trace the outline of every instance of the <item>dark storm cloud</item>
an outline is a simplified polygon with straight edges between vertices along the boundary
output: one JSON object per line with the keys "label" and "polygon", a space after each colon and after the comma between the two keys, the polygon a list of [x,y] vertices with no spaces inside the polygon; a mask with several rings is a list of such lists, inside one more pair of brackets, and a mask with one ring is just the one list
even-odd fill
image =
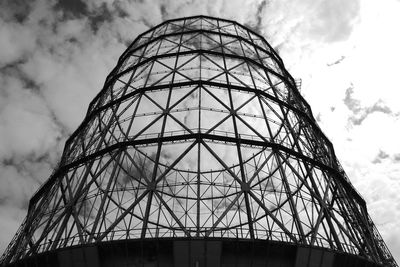
{"label": "dark storm cloud", "polygon": [[87,6],[85,2],[80,0],[58,0],[54,7],[56,11],[57,10],[62,10],[64,13],[66,17],[70,17],[74,18],[83,16],[88,15],[88,10]]}
{"label": "dark storm cloud", "polygon": [[[95,34],[102,26],[104,24],[110,23],[117,19],[126,18],[130,16],[130,15],[126,9],[126,5],[134,6],[134,3],[118,1],[109,2],[99,1],[94,2],[90,1],[72,0],[58,0],[54,6],[54,10],[62,13],[63,20],[75,19],[79,19],[83,18],[88,21],[88,23]],[[155,26],[150,23],[148,23],[145,19],[141,19],[146,22],[148,27]]]}
{"label": "dark storm cloud", "polygon": [[54,11],[60,11],[64,20],[84,18],[88,21],[91,28],[95,34],[99,29],[103,23],[110,23],[114,18],[119,17],[126,17],[127,15],[116,1],[113,5],[108,5],[104,2],[99,1],[98,6],[93,7],[89,7],[85,1],[77,0],[59,0],[54,6]]}
{"label": "dark storm cloud", "polygon": [[19,23],[23,23],[27,18],[30,12],[31,8],[34,3],[34,1],[26,0],[3,0],[1,1],[0,2],[0,17],[4,19],[2,20],[9,21],[16,21]]}

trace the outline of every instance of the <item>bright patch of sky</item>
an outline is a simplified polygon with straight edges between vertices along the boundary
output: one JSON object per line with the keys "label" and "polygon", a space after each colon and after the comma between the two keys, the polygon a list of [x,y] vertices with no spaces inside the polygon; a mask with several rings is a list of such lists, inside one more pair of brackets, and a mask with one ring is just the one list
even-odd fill
{"label": "bright patch of sky", "polygon": [[338,157],[352,182],[366,200],[371,216],[396,259],[400,262],[400,157],[400,112],[397,64],[400,60],[400,37],[397,33],[400,22],[400,0],[379,1],[375,0],[356,1],[338,0],[321,1],[308,0],[294,1],[284,0],[260,1],[224,0],[201,1],[129,1],[105,0],[101,1],[59,0],[45,1],[5,0],[0,3],[0,230],[0,253],[4,250],[26,214],[27,203],[40,184],[46,180],[60,157],[65,140],[77,127],[84,117],[89,102],[101,89],[105,79],[126,47],[139,34],[166,19],[202,14],[236,20],[259,31],[279,53],[290,73],[296,78],[302,78],[302,94],[311,106],[320,126],[333,143]]}

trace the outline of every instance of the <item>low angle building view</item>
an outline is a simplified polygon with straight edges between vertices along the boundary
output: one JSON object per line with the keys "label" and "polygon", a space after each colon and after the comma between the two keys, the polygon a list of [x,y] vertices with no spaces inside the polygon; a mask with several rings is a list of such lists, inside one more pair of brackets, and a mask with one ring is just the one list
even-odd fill
{"label": "low angle building view", "polygon": [[335,144],[328,139],[308,103],[301,93],[301,80],[293,78],[285,67],[284,61],[268,40],[251,28],[235,21],[211,16],[196,15],[166,20],[139,34],[114,63],[114,67],[105,79],[103,87],[91,101],[86,114],[77,128],[67,139],[59,162],[51,175],[30,198],[26,216],[0,259],[0,266],[63,266],[160,266],[194,266],[283,266],[348,267],[352,266],[391,267],[398,266],[368,211],[367,202],[352,183],[335,152]]}

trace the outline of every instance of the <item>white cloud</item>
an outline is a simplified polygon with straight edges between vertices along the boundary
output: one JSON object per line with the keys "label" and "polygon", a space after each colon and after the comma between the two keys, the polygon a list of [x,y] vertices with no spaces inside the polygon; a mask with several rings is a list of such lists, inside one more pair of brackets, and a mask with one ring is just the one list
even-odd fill
{"label": "white cloud", "polygon": [[397,67],[400,57],[400,52],[398,48],[400,45],[400,36],[395,34],[396,30],[396,25],[400,24],[400,17],[397,15],[400,11],[400,1],[387,1],[385,5],[381,5],[374,1],[362,1],[361,15],[363,16],[363,23],[358,26],[355,32],[354,37],[355,48],[351,67],[354,81],[356,97],[365,105],[370,105],[375,102],[378,98],[383,100],[393,111],[399,112],[400,108],[397,100],[400,95],[396,87],[398,74]]}
{"label": "white cloud", "polygon": [[25,27],[17,23],[5,23],[0,17],[0,67],[2,67],[26,56],[27,53],[35,48],[35,38],[34,34]]}
{"label": "white cloud", "polygon": [[40,157],[49,150],[54,148],[60,137],[60,132],[57,126],[52,119],[52,115],[43,99],[31,90],[27,89],[16,77],[2,77],[0,81],[2,96],[0,99],[0,146],[2,147],[0,154],[0,159],[8,159],[16,157],[21,157],[30,155],[36,157]]}

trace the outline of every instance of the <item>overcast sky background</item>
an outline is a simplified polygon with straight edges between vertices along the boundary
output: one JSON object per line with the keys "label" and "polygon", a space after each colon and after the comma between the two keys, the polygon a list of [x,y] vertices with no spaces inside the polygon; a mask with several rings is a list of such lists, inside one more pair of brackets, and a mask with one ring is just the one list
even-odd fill
{"label": "overcast sky background", "polygon": [[126,47],[137,35],[167,19],[202,14],[235,20],[258,31],[279,53],[292,76],[303,79],[301,92],[312,108],[321,128],[332,142],[338,157],[355,187],[365,199],[371,216],[395,258],[400,263],[400,90],[398,85],[400,57],[400,0],[299,0],[251,0],[170,1],[62,0],[0,0],[0,254],[4,251],[26,214],[28,201],[39,185],[48,178],[61,155],[65,140],[77,127],[83,119],[90,101],[101,89],[105,79]]}

